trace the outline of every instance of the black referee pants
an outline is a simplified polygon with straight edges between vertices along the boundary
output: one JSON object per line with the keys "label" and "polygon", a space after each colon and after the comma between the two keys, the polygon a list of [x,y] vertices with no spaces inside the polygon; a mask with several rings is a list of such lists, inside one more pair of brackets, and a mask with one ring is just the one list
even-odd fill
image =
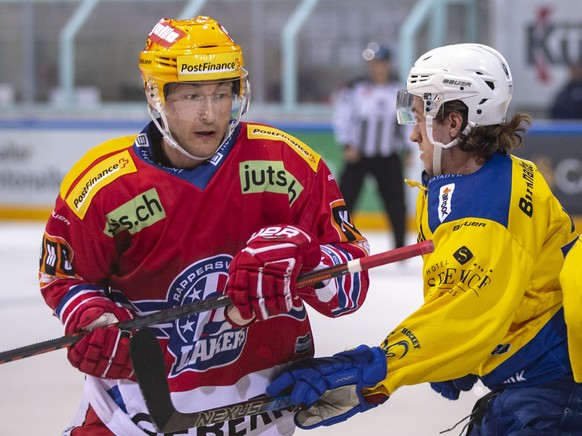
{"label": "black referee pants", "polygon": [[402,161],[398,153],[385,157],[362,157],[357,163],[347,163],[340,179],[340,189],[345,199],[348,211],[352,214],[360,194],[366,175],[371,174],[375,178],[382,203],[392,225],[395,248],[404,246],[406,227],[406,210],[404,190],[404,183]]}

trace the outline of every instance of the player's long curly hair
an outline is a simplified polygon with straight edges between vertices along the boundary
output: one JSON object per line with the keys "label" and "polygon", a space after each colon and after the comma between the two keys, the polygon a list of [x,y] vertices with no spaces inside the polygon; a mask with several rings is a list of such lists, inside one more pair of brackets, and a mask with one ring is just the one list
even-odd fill
{"label": "player's long curly hair", "polygon": [[[508,154],[513,150],[517,149],[523,146],[523,137],[527,128],[531,123],[531,118],[528,114],[520,113],[516,113],[511,119],[501,124],[486,126],[476,126],[466,135],[461,133],[459,136],[460,141],[457,146],[463,151],[473,154],[479,162],[485,163],[496,151],[500,150]],[[456,112],[462,115],[464,121],[461,130],[466,127],[468,116],[468,107],[460,100],[455,100],[443,104],[434,119],[442,123],[446,117],[452,112]]]}

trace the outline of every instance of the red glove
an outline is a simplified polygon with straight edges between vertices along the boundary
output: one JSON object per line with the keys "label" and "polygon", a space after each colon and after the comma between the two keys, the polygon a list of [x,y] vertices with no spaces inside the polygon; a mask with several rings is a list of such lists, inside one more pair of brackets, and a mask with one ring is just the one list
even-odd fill
{"label": "red glove", "polygon": [[298,298],[296,286],[296,281],[300,273],[310,271],[320,263],[321,257],[320,247],[317,238],[307,231],[291,225],[278,225],[263,228],[252,236],[247,243],[247,247],[235,256],[229,267],[229,278],[226,289],[226,293],[240,313],[241,318],[248,320],[256,316],[260,321],[276,315],[289,312],[293,305],[293,299]]}
{"label": "red glove", "polygon": [[88,301],[78,308],[67,321],[65,330],[66,334],[72,334],[82,330],[90,331],[81,340],[69,348],[67,356],[72,365],[87,374],[102,378],[118,379],[123,378],[132,378],[133,372],[129,350],[129,340],[131,332],[122,330],[109,324],[134,318],[134,314],[129,310],[119,306],[105,298],[97,298]]}

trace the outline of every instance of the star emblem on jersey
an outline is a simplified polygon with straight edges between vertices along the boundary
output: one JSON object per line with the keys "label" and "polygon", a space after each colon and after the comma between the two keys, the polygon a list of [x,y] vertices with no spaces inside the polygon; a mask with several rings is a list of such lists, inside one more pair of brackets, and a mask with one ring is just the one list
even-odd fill
{"label": "star emblem on jersey", "polygon": [[[175,362],[171,370],[171,375],[175,376],[184,371],[205,371],[213,367],[228,365],[239,357],[246,341],[246,329],[235,328],[225,319],[223,307],[215,310],[194,314],[177,320],[169,338],[168,348],[175,357]],[[228,278],[228,267],[232,258],[227,255],[219,255],[198,261],[185,269],[177,276],[170,287],[168,295],[168,301],[178,302],[183,305],[221,295]]]}

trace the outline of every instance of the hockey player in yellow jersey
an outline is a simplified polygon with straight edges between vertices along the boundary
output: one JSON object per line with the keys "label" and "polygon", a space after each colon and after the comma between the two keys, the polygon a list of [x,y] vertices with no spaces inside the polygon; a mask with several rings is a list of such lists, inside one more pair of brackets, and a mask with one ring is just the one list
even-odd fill
{"label": "hockey player in yellow jersey", "polygon": [[294,419],[303,428],[332,425],[384,402],[401,387],[428,382],[434,390],[452,401],[479,379],[491,391],[477,403],[466,425],[467,435],[582,435],[582,385],[574,380],[569,354],[563,295],[559,279],[565,256],[578,239],[572,220],[554,196],[536,166],[511,154],[522,142],[530,117],[521,113],[506,117],[514,82],[507,62],[497,50],[481,44],[460,44],[435,48],[419,58],[409,73],[406,90],[400,92],[398,100],[398,121],[413,126],[410,139],[418,144],[424,169],[421,182],[409,183],[418,187],[417,222],[420,240],[432,239],[436,250],[423,258],[424,303],[391,331],[378,346],[363,345],[330,357],[307,360],[281,374],[266,390],[271,396],[289,390],[293,404],[303,406]]}
{"label": "hockey player in yellow jersey", "polygon": [[582,383],[582,280],[582,240],[579,239],[569,252],[560,275],[560,279],[564,295],[564,310],[568,333],[569,351],[574,377],[578,383]]}

